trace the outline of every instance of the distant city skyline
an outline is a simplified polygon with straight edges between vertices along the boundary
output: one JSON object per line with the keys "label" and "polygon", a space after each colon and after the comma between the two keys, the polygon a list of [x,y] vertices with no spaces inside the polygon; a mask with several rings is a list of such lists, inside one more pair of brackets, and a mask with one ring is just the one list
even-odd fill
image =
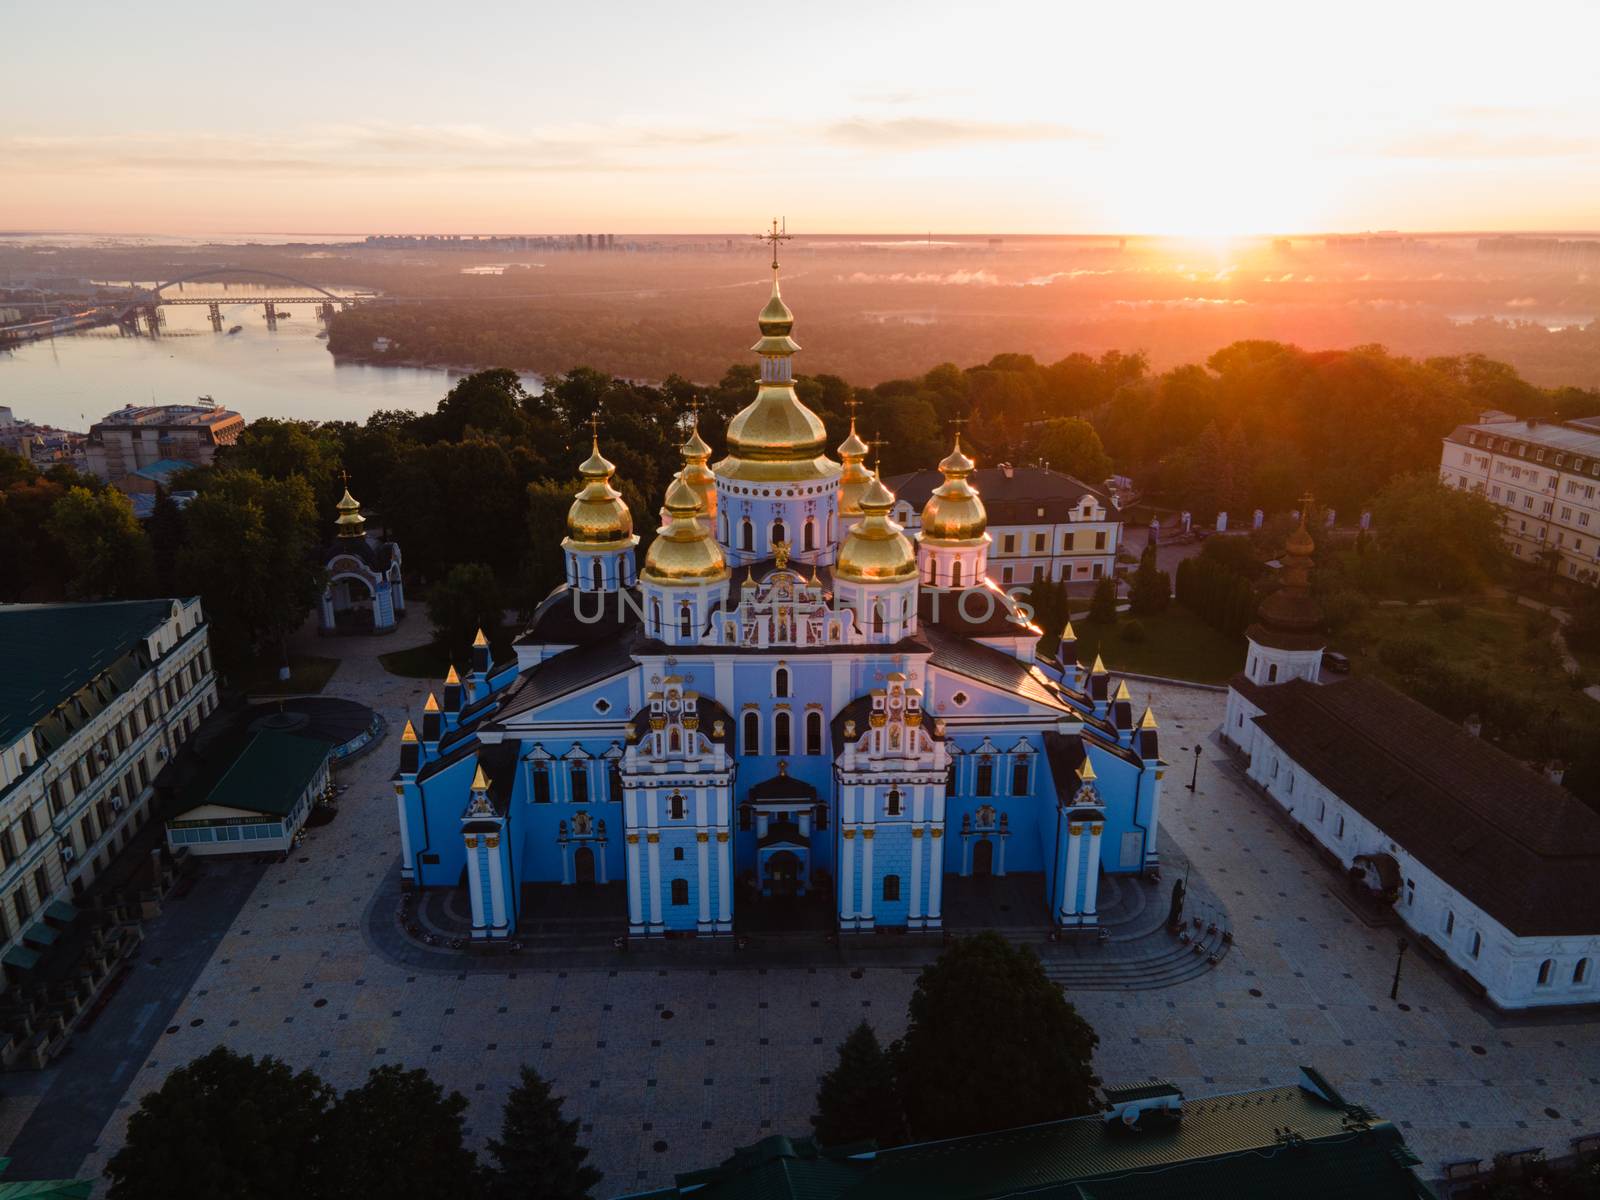
{"label": "distant city skyline", "polygon": [[0,138],[0,229],[221,233],[241,230],[385,232],[662,231],[729,235],[779,211],[801,232],[1090,233],[1217,235],[1375,230],[1580,230],[1600,228],[1600,77],[1587,57],[1600,32],[1600,5],[1554,0],[1519,22],[1498,5],[1354,2],[1335,11],[1246,2],[1079,7],[1012,2],[943,12],[935,6],[822,4],[756,11],[719,0],[685,7],[592,6],[580,12],[490,4],[450,14],[411,1],[332,5],[304,24],[280,7],[221,7],[177,0],[155,15],[95,1],[64,9],[33,5],[10,14],[0,57],[0,100],[9,117]]}

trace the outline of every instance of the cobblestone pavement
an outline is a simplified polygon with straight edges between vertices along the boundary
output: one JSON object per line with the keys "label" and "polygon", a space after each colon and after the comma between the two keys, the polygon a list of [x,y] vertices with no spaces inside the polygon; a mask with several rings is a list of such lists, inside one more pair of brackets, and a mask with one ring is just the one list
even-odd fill
{"label": "cobblestone pavement", "polygon": [[[380,1063],[419,1065],[468,1096],[473,1139],[497,1133],[501,1103],[522,1062],[533,1063],[566,1097],[611,1196],[666,1181],[675,1172],[709,1164],[770,1131],[805,1133],[818,1075],[832,1064],[835,1044],[863,1016],[887,1039],[900,1034],[914,974],[903,967],[713,967],[684,959],[653,970],[508,966],[504,972],[395,961],[364,932],[364,918],[396,861],[390,743],[340,773],[349,787],[336,822],[312,832],[296,858],[268,868],[125,1093],[80,1173],[97,1174],[117,1145],[136,1099],[173,1068],[221,1041],[240,1051],[277,1054],[347,1088]],[[1110,1082],[1165,1076],[1194,1096],[1291,1081],[1300,1062],[1317,1066],[1349,1095],[1399,1123],[1431,1175],[1442,1161],[1536,1144],[1558,1151],[1578,1132],[1600,1128],[1600,1026],[1570,1020],[1503,1022],[1478,1009],[1423,955],[1407,955],[1399,1008],[1387,999],[1395,952],[1394,931],[1368,929],[1329,889],[1338,882],[1245,788],[1210,736],[1223,710],[1219,693],[1138,685],[1135,701],[1152,692],[1169,761],[1162,821],[1230,911],[1237,944],[1217,970],[1169,989],[1135,993],[1084,992],[1075,999],[1100,1034],[1097,1068]],[[422,699],[421,684],[384,674],[375,656],[418,637],[410,630],[393,638],[337,644],[345,659],[328,689],[378,707],[396,730]],[[1195,737],[1207,736],[1195,795],[1185,790]]]}

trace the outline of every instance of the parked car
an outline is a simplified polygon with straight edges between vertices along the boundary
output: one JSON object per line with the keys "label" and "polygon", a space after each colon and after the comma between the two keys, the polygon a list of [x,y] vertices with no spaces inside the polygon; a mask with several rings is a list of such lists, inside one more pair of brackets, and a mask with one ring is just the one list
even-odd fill
{"label": "parked car", "polygon": [[1325,651],[1322,656],[1321,664],[1324,669],[1333,673],[1346,674],[1350,673],[1351,667],[1350,661],[1346,655],[1333,651]]}

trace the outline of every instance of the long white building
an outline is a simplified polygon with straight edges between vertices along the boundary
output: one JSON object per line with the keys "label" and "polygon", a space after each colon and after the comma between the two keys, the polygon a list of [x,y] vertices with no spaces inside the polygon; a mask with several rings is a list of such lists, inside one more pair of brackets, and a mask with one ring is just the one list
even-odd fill
{"label": "long white building", "polygon": [[1600,421],[1599,417],[1558,422],[1528,421],[1497,421],[1458,426],[1444,440],[1440,472],[1445,485],[1480,492],[1502,509],[1506,541],[1514,556],[1535,562],[1543,550],[1554,552],[1553,570],[1563,578],[1591,584],[1600,583]]}
{"label": "long white building", "polygon": [[216,679],[199,599],[0,606],[0,661],[7,667],[0,681],[0,956],[7,978],[31,969],[38,953],[54,940],[51,924],[71,920],[70,903],[104,870],[150,816],[154,779],[164,763],[218,704]]}

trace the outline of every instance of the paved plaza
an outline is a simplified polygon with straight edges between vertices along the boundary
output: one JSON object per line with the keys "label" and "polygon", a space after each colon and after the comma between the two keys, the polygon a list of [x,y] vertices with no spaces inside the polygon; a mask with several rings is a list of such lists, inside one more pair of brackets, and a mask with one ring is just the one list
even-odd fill
{"label": "paved plaza", "polygon": [[[129,1043],[139,1056],[98,1137],[85,1135],[80,1175],[99,1175],[139,1098],[173,1068],[219,1043],[313,1068],[340,1088],[358,1084],[375,1064],[422,1066],[469,1098],[472,1138],[497,1134],[502,1102],[524,1061],[553,1081],[605,1174],[604,1196],[666,1182],[674,1172],[709,1164],[769,1132],[806,1133],[818,1076],[833,1063],[836,1043],[864,1016],[886,1040],[900,1034],[915,970],[904,966],[745,967],[680,955],[575,956],[568,967],[393,954],[389,941],[368,932],[390,917],[396,851],[391,742],[341,771],[342,811],[285,863],[237,869],[261,875],[174,1010]],[[1220,692],[1137,684],[1135,702],[1152,696],[1169,761],[1162,821],[1210,892],[1228,907],[1236,945],[1215,970],[1164,990],[1072,994],[1099,1034],[1098,1070],[1108,1082],[1169,1078],[1192,1097],[1293,1081],[1298,1063],[1315,1064],[1348,1095],[1398,1123],[1432,1176],[1443,1162],[1538,1144],[1559,1153],[1574,1134],[1600,1130],[1600,1024],[1568,1018],[1502,1020],[1477,1007],[1422,953],[1407,954],[1399,1006],[1387,999],[1395,960],[1395,929],[1370,929],[1334,894],[1339,880],[1252,795],[1211,736],[1224,706]],[[334,643],[345,659],[327,691],[372,704],[397,731],[424,698],[420,684],[386,675],[375,656],[419,638],[415,627],[391,638]],[[58,1109],[74,1067],[72,1056],[45,1078],[36,1119]],[[1204,739],[1196,794],[1186,791],[1196,738]],[[84,1038],[89,1063],[99,1030]]]}

